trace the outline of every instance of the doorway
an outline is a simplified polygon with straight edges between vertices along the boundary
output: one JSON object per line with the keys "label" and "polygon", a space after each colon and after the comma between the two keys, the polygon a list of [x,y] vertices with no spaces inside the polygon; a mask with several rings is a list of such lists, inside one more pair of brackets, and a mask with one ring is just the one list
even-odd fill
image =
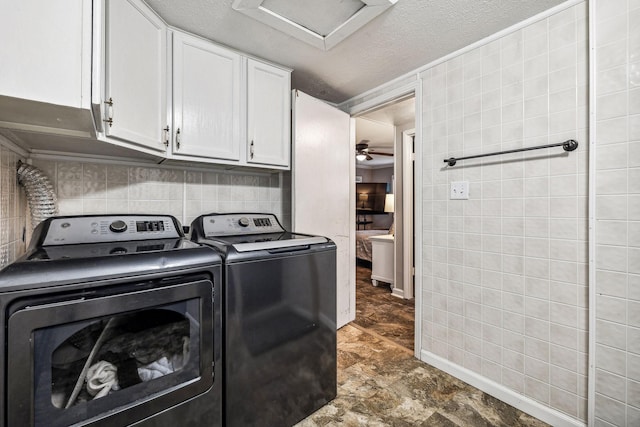
{"label": "doorway", "polygon": [[416,125],[415,98],[412,92],[355,115],[356,171],[355,195],[356,233],[356,315],[355,324],[391,340],[413,352],[415,339],[415,307],[413,269],[413,211],[413,143]]}

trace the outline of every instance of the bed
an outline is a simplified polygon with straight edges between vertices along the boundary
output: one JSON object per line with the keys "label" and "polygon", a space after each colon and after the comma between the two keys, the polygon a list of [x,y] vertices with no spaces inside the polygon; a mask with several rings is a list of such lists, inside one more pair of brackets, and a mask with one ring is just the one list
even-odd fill
{"label": "bed", "polygon": [[389,234],[389,230],[356,230],[356,258],[370,262],[371,262],[372,258],[372,245],[369,239],[370,236]]}

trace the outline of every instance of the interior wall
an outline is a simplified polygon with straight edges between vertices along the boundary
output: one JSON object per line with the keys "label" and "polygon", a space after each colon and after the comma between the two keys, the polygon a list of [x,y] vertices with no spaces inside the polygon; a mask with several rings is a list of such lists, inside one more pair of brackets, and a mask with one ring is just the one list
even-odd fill
{"label": "interior wall", "polygon": [[23,160],[19,154],[7,146],[3,145],[3,142],[8,142],[0,135],[0,269],[12,262],[24,253],[25,249],[25,244],[23,240],[23,231],[26,226],[27,207],[24,193],[17,182],[16,172],[18,160]]}
{"label": "interior wall", "polygon": [[[587,128],[587,4],[583,2],[442,63],[423,72],[423,163],[422,180],[423,300],[422,351],[423,359],[502,393],[518,396],[531,408],[544,408],[540,415],[555,414],[561,419],[587,421],[587,234],[588,149]],[[444,167],[445,158],[561,142],[571,138],[580,142],[578,150],[567,154],[560,148],[459,162],[455,167]],[[450,182],[469,181],[470,200],[449,200]]]}
{"label": "interior wall", "polygon": [[640,24],[640,2],[623,0],[596,0],[594,9],[595,43],[595,136],[597,156],[595,163],[595,257],[595,410],[596,426],[640,426]]}
{"label": "interior wall", "polygon": [[372,170],[373,169],[357,167],[356,165],[356,176],[358,176],[362,178],[362,182],[374,182],[372,181],[371,180]]}

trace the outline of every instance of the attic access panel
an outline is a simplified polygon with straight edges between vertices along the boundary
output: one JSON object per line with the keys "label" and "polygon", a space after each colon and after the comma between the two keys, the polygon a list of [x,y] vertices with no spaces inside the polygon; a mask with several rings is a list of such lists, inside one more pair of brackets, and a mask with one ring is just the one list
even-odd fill
{"label": "attic access panel", "polygon": [[329,50],[396,3],[399,0],[297,0],[293,2],[289,0],[234,0],[232,8],[282,32],[323,50]]}

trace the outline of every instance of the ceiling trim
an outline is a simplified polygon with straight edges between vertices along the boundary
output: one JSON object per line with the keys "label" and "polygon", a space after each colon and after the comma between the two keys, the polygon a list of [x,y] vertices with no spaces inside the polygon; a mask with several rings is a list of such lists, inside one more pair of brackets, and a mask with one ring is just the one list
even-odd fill
{"label": "ceiling trim", "polygon": [[395,4],[399,0],[359,0],[366,4],[346,21],[340,25],[329,34],[325,36],[321,35],[302,26],[262,6],[263,0],[234,0],[232,5],[233,9],[274,28],[286,34],[296,38],[326,52],[338,44],[382,13]]}

